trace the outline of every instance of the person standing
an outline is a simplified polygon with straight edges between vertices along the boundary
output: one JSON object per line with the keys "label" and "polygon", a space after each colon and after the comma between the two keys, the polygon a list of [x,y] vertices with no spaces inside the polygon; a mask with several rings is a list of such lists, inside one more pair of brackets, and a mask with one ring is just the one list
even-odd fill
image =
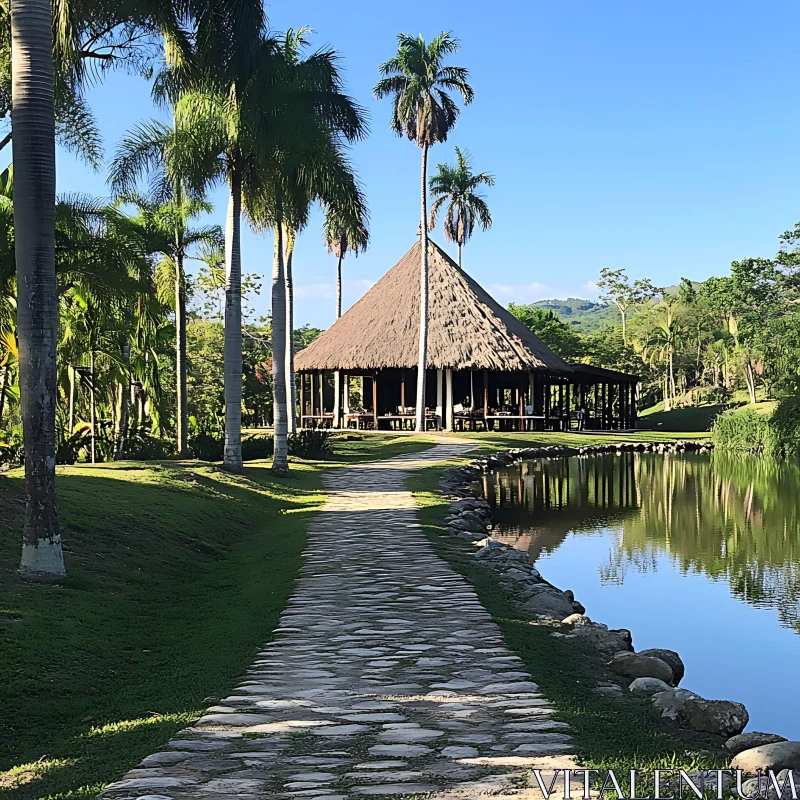
{"label": "person standing", "polygon": [[586,411],[585,407],[581,406],[577,413],[578,431],[583,431],[585,428]]}

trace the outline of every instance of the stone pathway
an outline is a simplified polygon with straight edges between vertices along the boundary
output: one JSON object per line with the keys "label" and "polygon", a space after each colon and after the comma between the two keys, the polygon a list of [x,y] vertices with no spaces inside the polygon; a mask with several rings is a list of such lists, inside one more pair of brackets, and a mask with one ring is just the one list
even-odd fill
{"label": "stone pathway", "polygon": [[340,800],[376,795],[478,798],[495,795],[532,798],[535,791],[526,786],[530,768],[573,767],[568,726],[550,718],[552,710],[515,655],[511,653],[470,585],[435,554],[419,523],[413,498],[403,484],[409,470],[464,453],[469,445],[447,443],[422,453],[355,467],[331,470],[323,479],[330,497],[311,523],[302,574],[277,629],[233,694],[125,776],[101,793],[103,800],[173,800],[229,797]]}

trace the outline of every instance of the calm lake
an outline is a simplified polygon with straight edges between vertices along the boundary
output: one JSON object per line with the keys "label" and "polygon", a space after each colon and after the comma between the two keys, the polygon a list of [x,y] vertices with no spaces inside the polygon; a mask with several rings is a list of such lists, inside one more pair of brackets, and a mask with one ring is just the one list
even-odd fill
{"label": "calm lake", "polygon": [[676,650],[687,665],[682,686],[708,698],[742,701],[751,715],[748,730],[761,730],[800,740],[800,691],[796,690],[800,666],[800,468],[763,459],[735,457],[721,453],[676,455],[626,453],[527,462],[484,479],[484,493],[494,507],[495,537],[528,551],[545,578],[562,589],[572,589],[593,620],[632,631],[635,650],[659,646]]}

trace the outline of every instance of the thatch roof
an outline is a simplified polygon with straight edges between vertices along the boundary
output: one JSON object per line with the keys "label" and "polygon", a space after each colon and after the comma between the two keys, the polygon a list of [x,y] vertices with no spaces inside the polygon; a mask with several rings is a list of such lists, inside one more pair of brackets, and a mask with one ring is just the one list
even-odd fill
{"label": "thatch roof", "polygon": [[[429,241],[429,305],[428,368],[447,369],[486,369],[494,371],[551,370],[568,373],[571,368],[524,325],[498,303],[436,244]],[[418,241],[389,272],[312,344],[295,355],[296,370],[357,370],[416,367],[418,358],[420,245]]]}

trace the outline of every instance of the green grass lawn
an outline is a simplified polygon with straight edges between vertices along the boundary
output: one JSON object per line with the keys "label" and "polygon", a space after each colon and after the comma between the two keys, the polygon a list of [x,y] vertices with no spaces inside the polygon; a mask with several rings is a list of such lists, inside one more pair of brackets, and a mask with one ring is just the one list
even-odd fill
{"label": "green grass lawn", "polygon": [[212,465],[197,461],[59,467],[57,485],[68,577],[58,586],[25,584],[16,574],[21,549],[22,477],[19,470],[0,478],[0,710],[0,793],[19,798],[88,798],[166,742],[174,732],[197,718],[212,698],[226,695],[273,629],[295,582],[309,518],[324,500],[320,474],[327,468],[424,449],[432,444],[420,438],[387,434],[333,439],[334,454],[324,462],[293,462],[291,478],[273,479],[267,462],[247,462],[243,476],[230,476]]}
{"label": "green grass lawn", "polygon": [[[19,469],[0,477],[0,719],[0,794],[21,798],[88,798],[166,742],[175,731],[196,719],[212,699],[228,693],[272,631],[292,589],[300,565],[308,520],[324,500],[321,479],[323,470],[430,448],[430,438],[350,432],[333,437],[333,454],[324,461],[294,461],[289,479],[272,478],[268,462],[247,462],[243,476],[232,476],[205,462],[125,462],[107,465],[59,467],[57,484],[68,578],[57,586],[26,584],[16,574],[21,549],[22,477]],[[666,439],[665,435],[640,433],[633,436],[561,434],[457,434],[475,441],[477,452],[537,444],[580,444],[623,439]]]}
{"label": "green grass lawn", "polygon": [[444,535],[444,518],[449,506],[437,489],[443,467],[437,466],[417,471],[407,479],[409,487],[415,494],[424,528],[439,554],[472,583],[484,605],[501,629],[508,645],[520,656],[543,692],[558,707],[557,717],[567,722],[573,727],[581,765],[596,769],[615,769],[621,776],[632,768],[651,770],[655,768],[708,768],[725,766],[725,758],[714,743],[706,737],[677,731],[661,724],[654,716],[647,701],[633,696],[612,699],[598,695],[593,689],[597,676],[605,670],[602,657],[592,648],[551,638],[552,628],[533,624],[495,587],[496,577],[476,563],[462,541],[455,541]]}

